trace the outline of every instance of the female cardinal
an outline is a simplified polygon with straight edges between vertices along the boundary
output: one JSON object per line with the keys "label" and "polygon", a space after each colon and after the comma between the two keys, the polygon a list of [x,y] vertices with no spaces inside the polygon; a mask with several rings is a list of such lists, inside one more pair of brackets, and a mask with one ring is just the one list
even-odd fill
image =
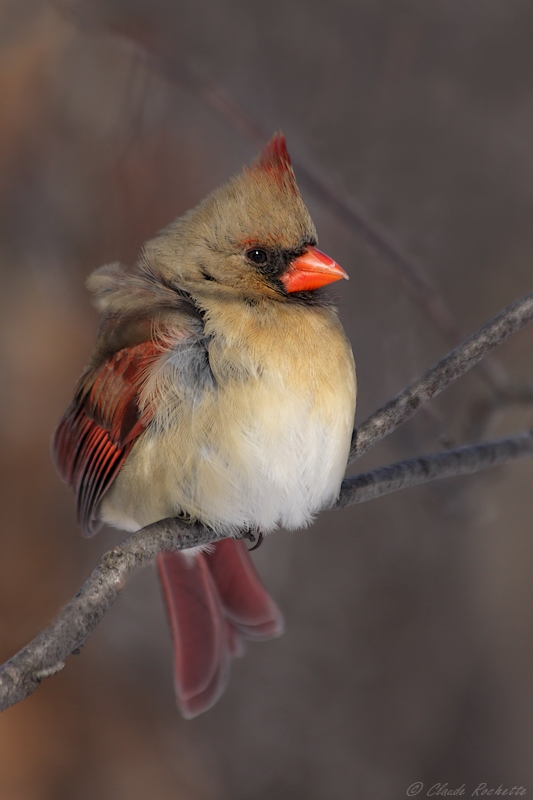
{"label": "female cardinal", "polygon": [[77,495],[78,518],[86,534],[92,536],[103,522],[131,532],[163,518],[179,516],[198,521],[230,537],[207,548],[161,554],[157,561],[174,640],[176,696],[182,714],[190,718],[209,708],[224,690],[230,658],[242,652],[244,639],[266,639],[282,633],[282,616],[257,576],[241,539],[254,529],[265,534],[279,525],[294,529],[309,524],[316,513],[336,500],[347,462],[355,407],[355,376],[352,352],[331,303],[324,298],[320,288],[347,275],[334,261],[316,249],[316,231],[298,190],[283,136],[276,135],[255,162],[146,244],[132,271],[114,263],[96,270],[87,281],[103,317],[93,356],[78,383],[73,400],[54,435],[53,451],[58,471]]}

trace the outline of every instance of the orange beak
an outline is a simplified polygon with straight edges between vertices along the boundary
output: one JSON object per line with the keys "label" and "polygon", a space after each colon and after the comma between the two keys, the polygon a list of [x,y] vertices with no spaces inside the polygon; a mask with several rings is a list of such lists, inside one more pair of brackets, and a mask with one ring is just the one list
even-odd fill
{"label": "orange beak", "polygon": [[314,290],[343,278],[350,279],[345,271],[332,259],[316,248],[308,246],[307,250],[290,264],[289,269],[280,277],[288,293]]}

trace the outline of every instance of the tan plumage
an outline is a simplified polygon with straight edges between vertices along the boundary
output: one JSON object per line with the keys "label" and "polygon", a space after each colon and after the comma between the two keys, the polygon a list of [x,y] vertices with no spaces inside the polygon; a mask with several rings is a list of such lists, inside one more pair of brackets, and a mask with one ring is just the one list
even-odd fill
{"label": "tan plumage", "polygon": [[[282,137],[275,137],[258,161],[148,243],[133,271],[115,264],[97,270],[88,281],[104,319],[92,359],[78,387],[76,397],[56,434],[55,449],[59,470],[77,491],[81,520],[89,531],[101,520],[126,530],[134,530],[160,519],[181,514],[237,537],[252,527],[267,533],[279,524],[292,529],[307,525],[319,510],[337,498],[349,451],[355,405],[355,376],[352,353],[332,305],[322,297],[320,287],[345,275],[336,264],[315,249],[317,235],[296,184]],[[207,693],[210,704],[224,681],[218,678],[217,689]]]}
{"label": "tan plumage", "polygon": [[[330,309],[278,306],[262,308],[212,301],[205,331],[214,338],[209,350],[209,361],[216,385],[205,387],[200,404],[179,381],[179,367],[168,354],[163,355],[141,393],[141,404],[149,403],[157,409],[150,429],[139,439],[102,504],[102,515],[106,521],[131,530],[182,511],[215,528],[227,527],[235,531],[257,526],[267,533],[279,522],[290,528],[306,526],[317,511],[336,498],[345,468],[353,423],[354,386],[350,379],[351,359],[335,315]],[[319,356],[328,340],[327,356]]]}

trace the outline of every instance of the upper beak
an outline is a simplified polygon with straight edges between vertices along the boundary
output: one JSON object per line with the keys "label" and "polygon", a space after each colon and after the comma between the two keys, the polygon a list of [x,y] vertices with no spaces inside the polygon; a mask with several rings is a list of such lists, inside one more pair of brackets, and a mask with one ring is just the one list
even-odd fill
{"label": "upper beak", "polygon": [[316,289],[343,278],[350,279],[345,271],[332,259],[313,246],[308,246],[305,252],[291,263],[287,271],[280,277],[288,293],[303,291],[308,291]]}

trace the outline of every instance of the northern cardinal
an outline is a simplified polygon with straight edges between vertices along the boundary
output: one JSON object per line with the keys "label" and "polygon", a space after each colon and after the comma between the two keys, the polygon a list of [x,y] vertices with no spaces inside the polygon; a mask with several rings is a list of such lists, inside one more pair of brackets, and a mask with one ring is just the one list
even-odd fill
{"label": "northern cardinal", "polygon": [[210,707],[224,690],[230,658],[243,652],[243,639],[269,639],[283,630],[282,615],[260,581],[242,540],[251,530],[267,533],[280,525],[293,529],[308,525],[316,513],[336,500],[345,470],[353,427],[356,387],[352,352],[331,302],[323,296],[322,287],[347,275],[335,262],[317,249],[316,231],[299,192],[282,134],[274,137],[255,162],[146,244],[133,270],[114,263],[96,270],[87,281],[103,317],[92,358],[77,384],[74,399],[54,434],[53,451],[59,473],[77,494],[78,517],[86,535],[94,534],[103,522],[131,532],[160,519],[177,516],[198,521],[231,537],[203,549],[159,554],[158,566],[173,636],[177,703],[184,717],[193,717]]}

